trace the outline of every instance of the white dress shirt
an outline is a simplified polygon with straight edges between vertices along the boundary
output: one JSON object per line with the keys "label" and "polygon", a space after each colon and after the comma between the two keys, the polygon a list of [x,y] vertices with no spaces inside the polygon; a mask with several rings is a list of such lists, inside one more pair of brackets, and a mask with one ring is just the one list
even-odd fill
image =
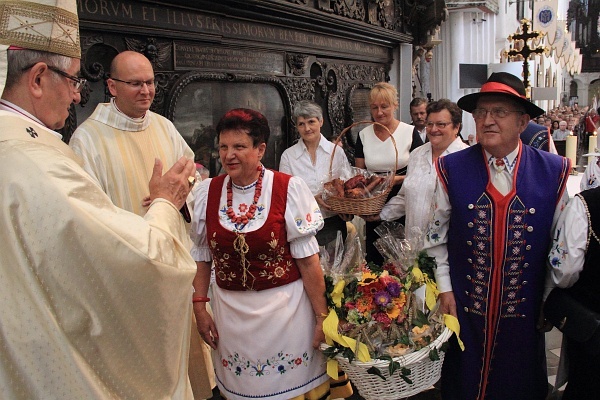
{"label": "white dress shirt", "polygon": [[421,140],[422,138],[423,143],[426,143],[427,136],[426,133],[427,130],[425,126],[422,130],[418,130]]}

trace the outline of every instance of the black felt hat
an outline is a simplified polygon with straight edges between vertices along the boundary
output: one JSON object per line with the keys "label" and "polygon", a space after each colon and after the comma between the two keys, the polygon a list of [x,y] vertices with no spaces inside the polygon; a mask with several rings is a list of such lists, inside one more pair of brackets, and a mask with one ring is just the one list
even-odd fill
{"label": "black felt hat", "polygon": [[457,105],[462,109],[468,112],[472,112],[477,106],[477,102],[481,96],[488,94],[499,94],[507,96],[521,104],[525,109],[527,114],[532,118],[534,118],[545,113],[543,109],[537,106],[526,98],[526,93],[522,80],[512,74],[504,72],[491,73],[487,81],[482,86],[480,92],[466,95],[458,100]]}

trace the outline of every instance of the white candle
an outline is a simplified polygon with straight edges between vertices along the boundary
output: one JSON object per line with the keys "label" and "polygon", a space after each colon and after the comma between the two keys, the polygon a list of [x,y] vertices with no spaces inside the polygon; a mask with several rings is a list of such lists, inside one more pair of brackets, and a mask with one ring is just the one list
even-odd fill
{"label": "white candle", "polygon": [[[597,138],[598,138],[596,133],[593,133],[595,134],[589,137],[589,142],[588,153],[594,153],[596,152],[597,144]],[[593,162],[595,162],[596,157],[590,156],[588,158],[588,168],[590,167]]]}
{"label": "white candle", "polygon": [[593,135],[589,137],[589,147],[588,151],[589,153],[593,153],[596,152],[597,144],[597,138],[598,138],[596,134]]}
{"label": "white candle", "polygon": [[566,157],[570,159],[572,168],[575,168],[576,164],[576,158],[577,140],[577,136],[573,135],[569,135],[566,139]]}

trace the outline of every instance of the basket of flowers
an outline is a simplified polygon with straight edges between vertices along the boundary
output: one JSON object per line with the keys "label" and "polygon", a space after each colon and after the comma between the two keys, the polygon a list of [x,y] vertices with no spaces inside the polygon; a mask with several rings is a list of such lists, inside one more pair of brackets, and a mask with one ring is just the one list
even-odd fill
{"label": "basket of flowers", "polygon": [[397,224],[383,223],[382,228],[390,230],[391,236],[381,237],[375,244],[382,253],[394,254],[384,266],[366,264],[361,256],[360,241],[356,238],[349,238],[342,247],[338,241],[334,247],[322,250],[321,257],[325,272],[328,304],[330,311],[323,324],[327,342],[320,347],[328,358],[328,371],[335,371],[337,362],[355,385],[362,396],[369,400],[390,400],[412,396],[430,387],[439,379],[444,356],[444,345],[453,332],[445,325],[446,316],[437,313],[436,304],[438,293],[434,278],[435,259],[423,251],[416,251],[405,239],[399,239],[393,231],[400,229]]}
{"label": "basket of flowers", "polygon": [[377,122],[365,121],[359,121],[343,129],[336,139],[334,144],[339,145],[345,134],[355,126],[363,124],[372,124],[382,127],[390,136],[396,155],[395,163],[386,174],[379,174],[371,173],[364,169],[352,168],[346,179],[342,177],[333,179],[335,173],[332,169],[335,152],[331,155],[329,171],[329,181],[325,182],[322,197],[332,211],[343,214],[364,215],[372,215],[379,214],[386,202],[393,185],[397,164],[398,153],[395,140],[387,127]]}

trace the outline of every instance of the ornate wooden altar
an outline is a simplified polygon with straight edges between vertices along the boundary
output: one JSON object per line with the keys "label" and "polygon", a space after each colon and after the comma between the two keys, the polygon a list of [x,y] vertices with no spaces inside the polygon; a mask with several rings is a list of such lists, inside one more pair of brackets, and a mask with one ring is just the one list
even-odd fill
{"label": "ornate wooden altar", "polygon": [[[277,169],[281,153],[298,138],[290,117],[293,105],[300,99],[314,100],[323,107],[325,123],[322,132],[329,138],[356,120],[369,118],[367,95],[374,82],[387,80],[395,52],[401,43],[425,43],[427,36],[445,17],[444,0],[195,0],[154,1],[78,0],[82,51],[81,71],[90,84],[82,93],[82,104],[76,107],[63,133],[68,140],[76,125],[87,118],[98,103],[109,100],[104,81],[111,61],[122,50],[134,50],[145,54],[153,64],[158,84],[152,110],[171,119],[194,150],[198,161],[211,167],[212,175],[218,170],[214,141],[214,126],[226,110],[237,107],[255,108],[268,117],[272,131],[264,165]],[[351,156],[354,136],[349,135],[347,147]],[[404,83],[398,90],[411,90],[410,82]]]}

